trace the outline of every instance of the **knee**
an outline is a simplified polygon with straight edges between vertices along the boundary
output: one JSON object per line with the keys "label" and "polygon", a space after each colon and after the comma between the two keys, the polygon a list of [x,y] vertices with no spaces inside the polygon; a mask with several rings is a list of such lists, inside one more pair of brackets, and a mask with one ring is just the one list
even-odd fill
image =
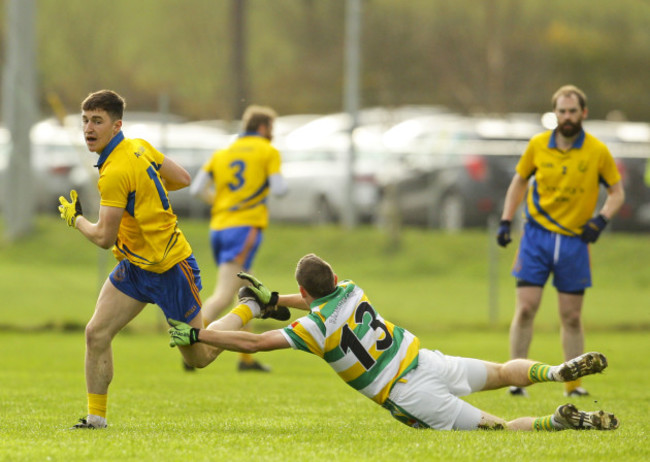
{"label": "knee", "polygon": [[109,345],[111,341],[111,337],[106,330],[94,323],[91,322],[86,325],[85,332],[86,348],[90,350],[98,349],[102,349]]}
{"label": "knee", "polygon": [[537,310],[537,306],[527,303],[523,303],[518,306],[515,318],[521,323],[530,323],[534,320]]}
{"label": "knee", "polygon": [[581,328],[581,316],[579,312],[572,313],[566,314],[562,316],[562,322],[564,327],[568,329],[576,330]]}

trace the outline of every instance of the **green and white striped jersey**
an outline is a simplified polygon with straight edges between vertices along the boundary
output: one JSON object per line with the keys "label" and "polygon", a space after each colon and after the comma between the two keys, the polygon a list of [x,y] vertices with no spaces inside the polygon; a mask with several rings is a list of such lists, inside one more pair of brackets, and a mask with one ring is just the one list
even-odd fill
{"label": "green and white striped jersey", "polygon": [[406,330],[384,320],[372,306],[364,291],[350,280],[339,282],[336,289],[332,294],[314,301],[311,305],[309,314],[297,320],[282,330],[283,334],[294,349],[310,352],[323,358],[339,375],[346,383],[366,396],[381,404],[386,400],[394,383],[410,370],[417,366],[420,343],[418,338]]}

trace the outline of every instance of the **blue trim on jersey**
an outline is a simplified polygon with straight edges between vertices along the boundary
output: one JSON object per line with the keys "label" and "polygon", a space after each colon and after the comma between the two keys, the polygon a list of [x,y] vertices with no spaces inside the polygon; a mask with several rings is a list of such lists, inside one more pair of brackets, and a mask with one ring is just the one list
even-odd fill
{"label": "blue trim on jersey", "polygon": [[[116,246],[119,251],[126,256],[130,256],[138,260],[143,264],[152,265],[160,262],[153,262],[131,251],[126,245],[122,244],[122,246]],[[177,242],[179,238],[179,233],[174,232],[168,241],[161,261],[165,259],[170,251],[174,246]]]}
{"label": "blue trim on jersey", "polygon": [[[532,192],[533,202],[537,211],[542,215],[549,221],[554,224],[558,227],[575,236],[577,234],[562,225],[558,222],[552,217],[541,207],[540,202],[540,195],[537,188],[537,184],[536,179],[533,179],[532,186],[531,184]],[[525,211],[526,215],[529,221],[535,222],[537,224],[532,217],[529,212],[527,205],[526,204]]]}
{"label": "blue trim on jersey", "polygon": [[252,136],[265,138],[257,132],[255,131],[245,131],[247,132],[243,132],[238,135],[239,138],[247,137]]}
{"label": "blue trim on jersey", "polygon": [[99,168],[105,161],[119,143],[124,140],[125,137],[122,131],[119,131],[110,141],[107,145],[102,151],[100,155],[97,164],[93,166]]}
{"label": "blue trim on jersey", "polygon": [[127,203],[125,209],[130,215],[134,217],[135,211],[134,212],[135,206],[135,191],[132,191],[128,193],[127,198]]}
{"label": "blue trim on jersey", "polygon": [[249,209],[253,208],[266,202],[266,196],[260,201],[254,203],[247,206],[244,205],[250,201],[261,195],[268,189],[269,183],[267,179],[263,185],[259,189],[249,196],[243,199],[240,203],[233,206],[228,209],[229,211],[233,211]]}
{"label": "blue trim on jersey", "polygon": [[[583,147],[586,136],[584,129],[581,129],[580,133],[570,148],[574,148],[578,149]],[[556,141],[555,136],[557,128],[553,130],[549,142],[548,147],[554,149],[558,149]]]}

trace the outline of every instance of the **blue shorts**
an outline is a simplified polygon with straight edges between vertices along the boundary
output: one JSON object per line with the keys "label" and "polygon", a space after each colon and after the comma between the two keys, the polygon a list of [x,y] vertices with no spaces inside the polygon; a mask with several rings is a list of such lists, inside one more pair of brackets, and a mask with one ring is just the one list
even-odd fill
{"label": "blue shorts", "polygon": [[553,284],[560,292],[578,292],[592,285],[591,277],[589,247],[579,236],[568,236],[548,231],[538,225],[527,222],[522,237],[512,272],[515,277],[535,285],[544,286],[551,272],[554,274]]}
{"label": "blue shorts", "polygon": [[247,272],[251,268],[253,260],[262,241],[262,230],[256,227],[244,226],[239,227],[234,227],[216,231],[212,230],[210,234],[211,245],[213,253],[213,257],[217,265],[234,261],[240,264]]}
{"label": "blue shorts", "polygon": [[185,259],[163,273],[156,273],[145,270],[133,264],[127,259],[121,260],[108,277],[117,289],[129,296],[137,300],[158,305],[162,310],[166,318],[189,322],[201,311],[201,301],[199,293],[202,287],[199,268],[193,255]]}

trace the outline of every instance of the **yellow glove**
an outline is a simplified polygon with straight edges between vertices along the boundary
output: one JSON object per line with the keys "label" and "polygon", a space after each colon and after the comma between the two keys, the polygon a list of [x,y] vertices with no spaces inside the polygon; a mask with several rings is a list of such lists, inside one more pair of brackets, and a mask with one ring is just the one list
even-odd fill
{"label": "yellow glove", "polygon": [[59,199],[61,205],[58,207],[62,220],[63,218],[70,227],[76,227],[76,218],[82,215],[82,208],[76,190],[71,190],[70,195],[71,202],[69,202],[64,196],[60,196]]}

